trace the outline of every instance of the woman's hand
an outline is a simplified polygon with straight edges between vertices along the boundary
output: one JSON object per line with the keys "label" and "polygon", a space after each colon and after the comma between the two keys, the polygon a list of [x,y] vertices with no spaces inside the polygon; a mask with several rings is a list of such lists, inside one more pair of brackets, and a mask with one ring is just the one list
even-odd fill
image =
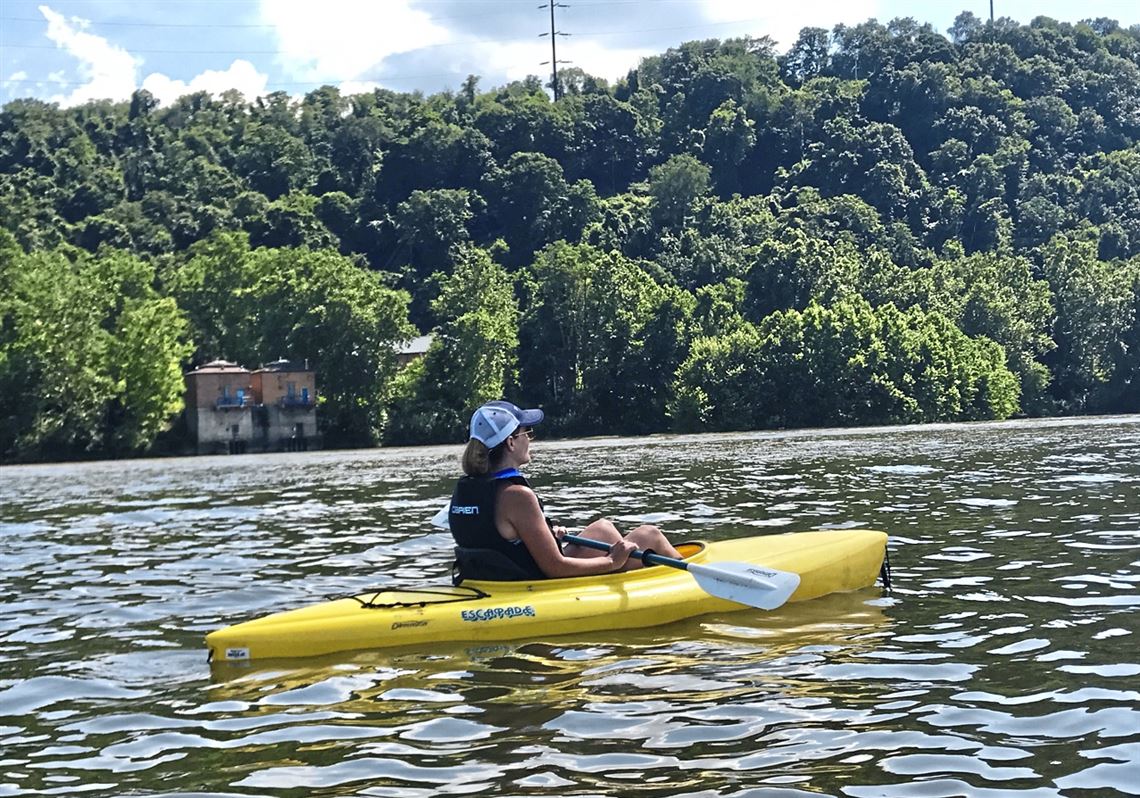
{"label": "woman's hand", "polygon": [[553,525],[551,529],[554,536],[557,540],[561,541],[564,537],[569,531],[566,527],[558,525]]}
{"label": "woman's hand", "polygon": [[608,557],[613,564],[613,570],[617,570],[625,566],[632,552],[636,550],[636,544],[624,539],[611,545]]}

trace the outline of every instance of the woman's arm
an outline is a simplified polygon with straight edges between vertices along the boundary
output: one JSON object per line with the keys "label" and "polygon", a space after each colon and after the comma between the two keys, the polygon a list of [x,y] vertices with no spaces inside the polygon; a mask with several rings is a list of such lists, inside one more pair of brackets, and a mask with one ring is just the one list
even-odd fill
{"label": "woman's arm", "polygon": [[496,509],[496,524],[500,534],[508,540],[521,539],[545,576],[554,578],[593,575],[613,572],[625,565],[631,551],[636,548],[634,544],[624,540],[614,545],[605,556],[582,558],[565,557],[561,552],[554,537],[551,533],[534,492],[524,485],[512,484],[504,487],[499,494]]}

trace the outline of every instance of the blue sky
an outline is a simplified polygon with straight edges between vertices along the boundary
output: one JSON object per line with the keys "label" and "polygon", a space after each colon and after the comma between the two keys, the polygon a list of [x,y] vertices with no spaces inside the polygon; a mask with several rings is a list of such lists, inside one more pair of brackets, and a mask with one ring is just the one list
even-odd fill
{"label": "blue sky", "polygon": [[[485,89],[533,74],[548,75],[549,39],[537,35],[549,29],[549,10],[537,8],[544,0],[79,0],[0,0],[0,103],[29,96],[71,105],[98,98],[126,99],[135,88],[146,87],[165,104],[188,91],[236,88],[250,97],[281,89],[297,96],[327,83],[350,93],[378,87],[429,92],[458,88],[467,74],[478,74]],[[812,0],[767,3],[762,0],[564,0],[568,7],[556,9],[559,30],[573,35],[558,38],[558,57],[610,81],[625,74],[639,59],[691,39],[769,35],[786,49],[801,28],[912,16],[944,32],[962,10],[988,19],[990,1]],[[1067,21],[1108,16],[1127,27],[1140,23],[1140,3],[1135,0],[1039,0],[1035,2],[995,0],[995,13],[1026,23],[1039,14]]]}

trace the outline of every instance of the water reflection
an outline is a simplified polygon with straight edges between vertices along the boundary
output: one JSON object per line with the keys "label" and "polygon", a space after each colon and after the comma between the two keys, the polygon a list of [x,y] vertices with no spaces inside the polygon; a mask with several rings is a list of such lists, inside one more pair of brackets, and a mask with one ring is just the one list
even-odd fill
{"label": "water reflection", "polygon": [[477,646],[453,644],[235,667],[205,664],[201,635],[217,626],[358,589],[444,582],[450,566],[448,539],[423,524],[448,496],[457,453],[450,448],[7,468],[0,475],[0,794],[413,796],[457,793],[674,796],[1136,795],[1140,757],[1140,666],[1136,648],[1140,534],[1140,418],[888,429],[537,443],[532,476],[558,520],[577,526],[604,512],[628,524],[653,519],[678,537],[721,538],[818,526],[883,528],[891,533],[896,591],[888,598],[876,589],[760,612],[742,611],[644,630]]}

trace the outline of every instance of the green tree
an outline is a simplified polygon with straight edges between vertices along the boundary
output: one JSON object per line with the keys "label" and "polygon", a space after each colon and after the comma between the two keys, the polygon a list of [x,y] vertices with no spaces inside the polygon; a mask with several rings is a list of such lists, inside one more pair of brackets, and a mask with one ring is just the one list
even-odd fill
{"label": "green tree", "polygon": [[651,213],[658,226],[680,226],[693,210],[696,202],[707,195],[710,184],[711,169],[692,155],[675,155],[665,163],[655,167],[650,171],[649,194],[652,199]]}
{"label": "green tree", "polygon": [[671,390],[672,371],[683,359],[687,347],[693,303],[692,297],[675,289],[661,288],[644,269],[615,252],[603,252],[589,246],[557,243],[545,249],[522,277],[522,313],[519,326],[521,395],[547,409],[554,429],[572,434],[618,428],[641,432],[664,428],[664,404]]}
{"label": "green tree", "polygon": [[577,241],[586,225],[598,218],[598,199],[591,184],[587,180],[571,184],[566,181],[561,166],[553,159],[537,153],[517,153],[511,157],[503,168],[488,177],[486,192],[489,205],[497,222],[495,229],[502,235],[510,249],[509,261],[512,266],[520,266],[530,262],[535,252],[547,244],[558,240]]}
{"label": "green tree", "polygon": [[459,253],[455,272],[443,281],[440,295],[433,304],[434,314],[441,320],[426,356],[404,369],[396,378],[385,438],[394,443],[454,442],[463,440],[471,410],[486,401],[503,398],[516,382],[518,334],[518,309],[511,277],[482,250],[465,246]]}
{"label": "green tree", "polygon": [[272,200],[282,196],[295,189],[307,187],[312,175],[313,164],[311,154],[303,141],[288,131],[276,126],[265,123],[251,127],[246,133],[236,154],[235,172],[245,179],[253,189],[264,194]]}
{"label": "green tree", "polygon": [[727,197],[741,189],[739,170],[756,143],[755,123],[748,117],[744,109],[731,100],[727,100],[711,114],[704,132],[703,156],[711,167],[711,176],[720,196]]}
{"label": "green tree", "polygon": [[1034,277],[1032,264],[1026,259],[979,252],[972,256],[939,262],[935,270],[940,287],[935,305],[969,336],[984,336],[1000,344],[1008,357],[1008,366],[1020,378],[1022,405],[1030,412],[1041,413],[1048,409],[1047,389],[1050,381],[1049,371],[1042,360],[1056,346],[1050,336],[1054,320],[1052,293],[1047,282]]}
{"label": "green tree", "polygon": [[475,211],[483,207],[482,199],[476,194],[465,189],[438,189],[427,191],[413,191],[407,200],[398,204],[394,216],[398,239],[414,270],[419,281],[438,271],[450,273],[454,259],[461,248],[470,241],[469,225],[475,216]]}
{"label": "green tree", "polygon": [[1103,410],[1110,404],[1109,386],[1114,380],[1128,333],[1134,324],[1133,274],[1127,263],[1102,261],[1098,259],[1096,242],[1058,236],[1043,249],[1044,273],[1053,291],[1056,308],[1056,323],[1053,336],[1057,347],[1045,358],[1055,378],[1053,393],[1067,410],[1079,412]]}
{"label": "green tree", "polygon": [[24,255],[8,233],[0,233],[0,448],[0,459],[54,459],[88,455],[106,456],[146,450],[182,407],[181,363],[189,352],[185,319],[172,299],[156,295],[154,267],[128,254],[107,249],[95,256],[61,250]]}
{"label": "green tree", "polygon": [[862,257],[854,245],[844,241],[832,244],[825,240],[811,237],[799,229],[790,227],[758,247],[746,277],[745,314],[751,321],[758,322],[770,313],[787,309],[803,310],[813,301],[828,303],[851,292],[858,283],[862,267]]}
{"label": "green tree", "polygon": [[689,357],[677,373],[676,399],[669,408],[677,428],[744,429],[778,426],[869,424],[1007,417],[1018,410],[1018,382],[1006,366],[1002,347],[985,338],[970,339],[940,313],[927,313],[917,307],[902,312],[889,304],[876,309],[856,295],[828,307],[812,303],[802,312],[791,310],[770,314],[759,326],[745,325],[726,335],[695,340]]}

